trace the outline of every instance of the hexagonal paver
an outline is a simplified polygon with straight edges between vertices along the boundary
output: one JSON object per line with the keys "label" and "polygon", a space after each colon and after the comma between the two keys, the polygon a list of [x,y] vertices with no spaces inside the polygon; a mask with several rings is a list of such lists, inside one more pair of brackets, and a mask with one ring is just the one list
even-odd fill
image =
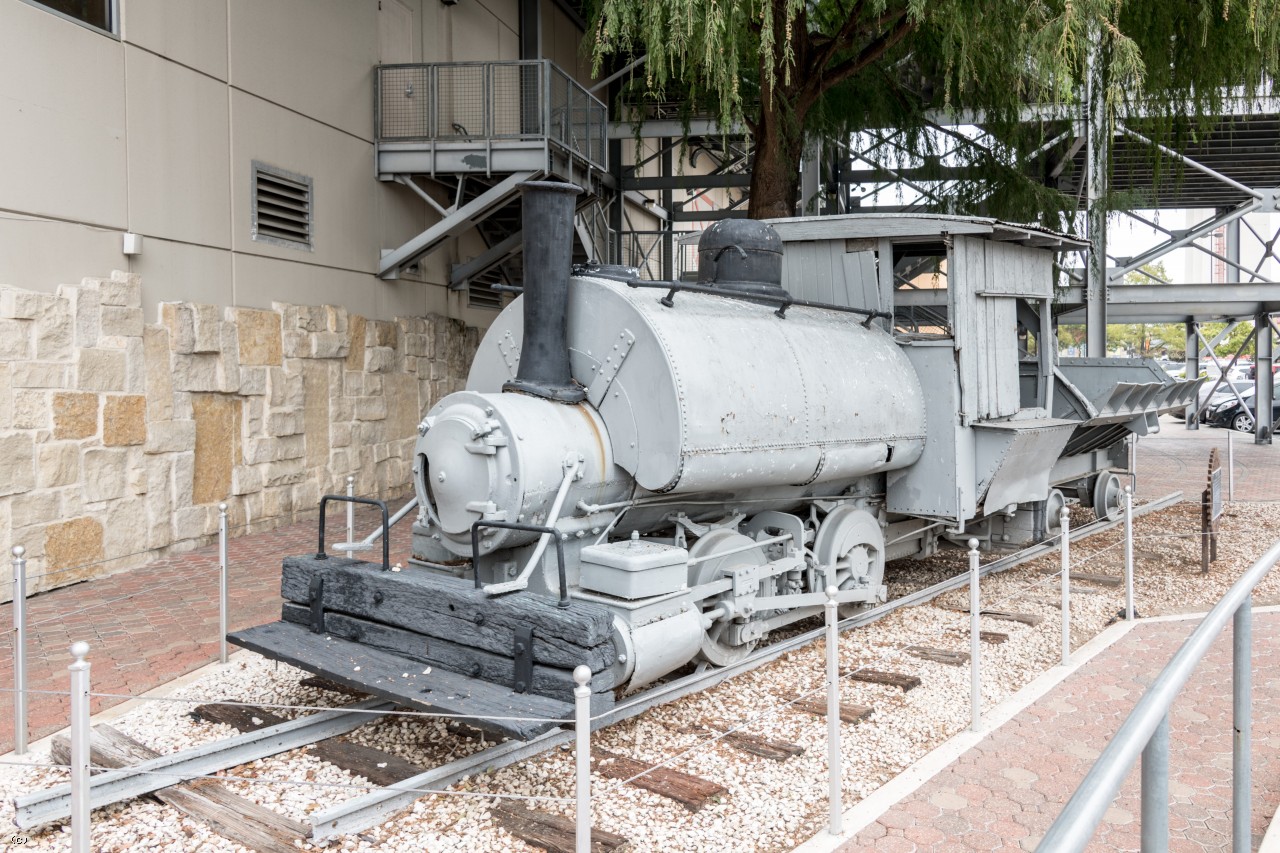
{"label": "hexagonal paver", "polygon": [[[955,761],[840,848],[845,853],[870,849],[947,851],[966,850],[1033,850],[1140,696],[1194,628],[1195,620],[1142,623]],[[1229,850],[1231,822],[1231,647],[1229,634],[1218,639],[1177,700],[1171,715],[1170,850],[1183,853]],[[1090,851],[1138,848],[1140,802],[1135,764],[1115,801],[1109,806],[1090,845]],[[1254,697],[1280,695],[1280,613],[1254,613]],[[1254,780],[1280,776],[1280,703],[1254,700]],[[1280,803],[1280,791],[1254,783],[1254,836],[1259,838]]]}

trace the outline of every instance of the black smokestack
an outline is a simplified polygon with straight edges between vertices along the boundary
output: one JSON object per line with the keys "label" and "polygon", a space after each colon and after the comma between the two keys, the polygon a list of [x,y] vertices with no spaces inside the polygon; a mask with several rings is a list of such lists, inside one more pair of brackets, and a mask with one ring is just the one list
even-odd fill
{"label": "black smokestack", "polygon": [[575,403],[585,399],[585,390],[572,379],[569,360],[566,307],[569,275],[571,270],[573,223],[577,197],[583,190],[572,183],[530,181],[519,184],[522,195],[524,281],[523,286],[523,340],[517,378],[503,385],[503,391],[517,391],[565,403]]}

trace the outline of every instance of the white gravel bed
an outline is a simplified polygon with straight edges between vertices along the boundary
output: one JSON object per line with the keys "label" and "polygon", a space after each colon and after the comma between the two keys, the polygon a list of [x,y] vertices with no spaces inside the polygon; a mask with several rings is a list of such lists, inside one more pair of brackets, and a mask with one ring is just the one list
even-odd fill
{"label": "white gravel bed", "polygon": [[[787,706],[801,692],[821,698],[825,651],[820,641],[715,688],[664,706],[593,735],[593,745],[638,759],[656,762],[723,784],[729,794],[695,813],[659,796],[596,774],[593,778],[593,825],[630,838],[635,851],[787,851],[823,827],[826,815],[826,721]],[[840,638],[842,667],[862,666],[918,675],[924,683],[912,691],[844,679],[841,701],[874,707],[868,720],[843,727],[844,806],[848,808],[968,724],[969,669],[923,661],[902,651],[911,644],[968,652],[968,614],[930,605],[903,610]],[[530,849],[495,825],[488,811],[503,796],[555,798],[527,805],[572,817],[573,753],[563,750],[462,782],[449,793],[420,800],[406,813],[373,830],[329,844],[344,851],[481,851]],[[1226,511],[1217,562],[1209,575],[1200,575],[1199,506],[1184,503],[1136,521],[1136,601],[1141,616],[1206,610],[1280,533],[1280,504],[1234,504]],[[1057,552],[983,581],[983,608],[1042,615],[1040,626],[983,618],[982,629],[1008,634],[1006,644],[982,644],[983,704],[993,707],[1060,660],[1060,585]],[[301,749],[228,771],[228,788],[296,820],[365,792],[368,781],[323,763]],[[238,851],[242,849],[156,801],[142,800],[93,813],[95,851]],[[312,706],[345,705],[348,697],[298,685],[305,673],[241,652],[230,664],[175,692],[173,697]],[[452,735],[441,719],[389,717],[359,729],[351,739],[386,750],[422,766],[434,766],[484,747],[480,740]],[[192,721],[187,703],[148,702],[111,723],[159,752],[169,752],[229,736],[230,728]],[[1073,583],[1072,642],[1077,647],[1101,631],[1123,606],[1124,588]],[[737,725],[744,731],[802,745],[807,752],[784,763],[750,756],[688,729],[707,722]],[[889,567],[891,597],[967,569],[965,553],[957,548],[923,563],[900,562]],[[1121,575],[1123,556],[1119,528],[1072,545],[1072,567],[1093,574]],[[11,819],[13,796],[66,781],[60,769],[0,767],[1,819]],[[26,850],[69,850],[69,827],[58,825],[30,835]],[[1275,572],[1254,593],[1257,604],[1280,601],[1280,572]],[[958,590],[935,603],[967,607],[967,590]],[[32,753],[34,763],[48,763],[48,754]]]}

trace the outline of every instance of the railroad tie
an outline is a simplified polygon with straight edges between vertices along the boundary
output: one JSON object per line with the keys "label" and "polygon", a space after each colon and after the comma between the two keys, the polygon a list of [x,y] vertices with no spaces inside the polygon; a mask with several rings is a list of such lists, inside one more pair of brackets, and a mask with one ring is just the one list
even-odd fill
{"label": "railroad tie", "polygon": [[899,687],[904,693],[922,685],[922,681],[919,677],[907,674],[862,668],[844,673],[844,676],[856,681]]}
{"label": "railroad tie", "polygon": [[329,692],[334,692],[354,698],[365,698],[368,694],[318,676],[308,676],[299,682],[300,686],[314,688]]}
{"label": "railroad tie", "polygon": [[593,770],[611,779],[623,779],[632,785],[678,802],[694,813],[711,801],[718,801],[728,794],[728,789],[717,783],[680,771],[640,761],[596,748],[593,753]]}
{"label": "railroad tie", "polygon": [[923,660],[954,666],[966,666],[969,662],[969,653],[941,649],[924,646],[909,646],[904,650],[910,655]]}
{"label": "railroad tie", "polygon": [[[839,717],[842,722],[848,724],[857,723],[865,719],[875,710],[871,707],[848,703],[839,703]],[[825,716],[827,712],[827,702],[825,698],[807,698],[794,700],[790,705],[797,710],[819,716]]]}
{"label": "railroad tie", "polygon": [[[980,616],[998,620],[1016,622],[1034,627],[1042,623],[1044,617],[1038,614],[1031,614],[983,609],[979,611]],[[948,611],[967,614],[970,609],[966,606],[939,604],[938,607]]]}
{"label": "railroad tie", "polygon": [[684,733],[704,736],[714,736],[718,742],[742,752],[759,757],[781,762],[804,753],[806,748],[797,744],[739,731],[732,731],[733,726],[719,721],[709,721],[680,729]]}
{"label": "railroad tie", "polygon": [[[490,812],[499,826],[529,845],[555,853],[575,853],[576,829],[574,820],[561,816],[537,811],[512,803],[502,803]],[[629,843],[627,838],[592,827],[590,849],[595,853],[607,853]]]}
{"label": "railroad tie", "polygon": [[[1111,575],[1083,572],[1072,570],[1070,574],[1070,580],[1110,587],[1118,587],[1122,585],[1123,578]],[[1049,568],[1040,570],[1042,575],[1056,575],[1060,573],[1060,569]]]}
{"label": "railroad tie", "polygon": [[[990,644],[1005,644],[1009,639],[1009,634],[1000,632],[979,630],[979,641]],[[954,629],[947,632],[950,636],[962,635],[967,639],[969,636],[969,630],[962,630]]]}
{"label": "railroad tie", "polygon": [[[336,737],[317,742],[308,749],[311,755],[329,764],[365,778],[375,785],[388,786],[420,774],[424,769],[390,753],[371,747],[351,742],[343,737]],[[226,724],[242,732],[252,731],[283,722],[282,718],[263,708],[237,705],[206,704],[198,706],[189,715],[202,721]]]}
{"label": "railroad tie", "polygon": [[[227,790],[220,781],[210,779],[196,779],[157,790],[152,796],[191,818],[207,825],[213,832],[240,846],[265,853],[296,853],[299,844],[307,838],[310,828]],[[158,753],[106,724],[99,724],[91,731],[90,762],[100,767],[121,768],[158,757]],[[51,742],[51,758],[55,763],[70,764],[70,739],[65,735],[56,735]]]}

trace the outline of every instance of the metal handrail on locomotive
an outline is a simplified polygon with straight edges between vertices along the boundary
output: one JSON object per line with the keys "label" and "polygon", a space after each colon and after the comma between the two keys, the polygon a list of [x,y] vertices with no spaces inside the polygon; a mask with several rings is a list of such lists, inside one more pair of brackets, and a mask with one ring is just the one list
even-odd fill
{"label": "metal handrail on locomotive", "polygon": [[1187,405],[1199,380],[1172,381],[1151,361],[1058,358],[1054,322],[1055,252],[1084,248],[1070,237],[987,219],[924,215],[860,215],[717,223],[701,236],[697,284],[642,282],[626,267],[591,265],[570,270],[576,186],[562,183],[524,183],[524,290],[484,335],[464,390],[439,400],[420,422],[414,468],[418,507],[411,564],[398,573],[349,559],[301,557],[284,562],[282,621],[231,635],[237,643],[403,704],[473,717],[475,725],[527,738],[567,716],[576,665],[591,666],[594,708],[605,710],[620,696],[692,665],[723,667],[741,660],[772,631],[819,613],[832,585],[844,613],[885,602],[885,561],[934,554],[942,544],[978,539],[987,549],[1027,545],[1056,535],[1060,508],[1077,500],[1102,517],[1116,514],[1133,439],[1156,429],[1158,415]]}

